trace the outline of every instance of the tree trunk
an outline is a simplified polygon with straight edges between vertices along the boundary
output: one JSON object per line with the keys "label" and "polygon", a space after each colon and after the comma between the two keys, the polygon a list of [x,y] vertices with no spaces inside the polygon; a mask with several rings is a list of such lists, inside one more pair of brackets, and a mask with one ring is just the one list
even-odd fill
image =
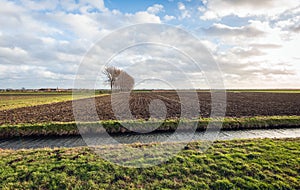
{"label": "tree trunk", "polygon": [[110,81],[111,93],[112,95],[113,82],[114,81]]}

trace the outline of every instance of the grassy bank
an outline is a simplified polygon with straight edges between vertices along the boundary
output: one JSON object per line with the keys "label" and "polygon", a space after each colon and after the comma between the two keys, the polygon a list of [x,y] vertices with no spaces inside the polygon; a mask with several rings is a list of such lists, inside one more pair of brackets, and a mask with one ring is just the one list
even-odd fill
{"label": "grassy bank", "polygon": [[[91,189],[103,188],[112,189],[142,189],[158,189],[162,188],[179,189],[267,189],[300,189],[300,178],[299,174],[300,168],[300,138],[297,139],[265,139],[253,140],[221,141],[214,143],[212,147],[205,153],[200,153],[198,149],[201,143],[197,142],[191,143],[180,153],[165,163],[148,168],[126,168],[116,165],[104,160],[87,148],[74,148],[23,150],[14,151],[10,150],[0,150],[0,188],[3,189],[63,189],[68,188]],[[157,158],[148,156],[149,161]]]}
{"label": "grassy bank", "polygon": [[[6,125],[0,126],[0,137],[2,138],[15,137],[37,135],[78,135],[79,133],[77,126],[75,122],[71,122],[69,123],[54,123],[32,124]],[[285,128],[300,127],[300,116],[267,116],[265,117],[255,117],[233,118],[224,118],[222,130],[224,130],[258,129],[277,128]],[[105,132],[105,130],[109,133],[125,133],[130,131],[122,126],[118,121],[103,121],[96,123],[81,123],[81,133],[92,133],[92,134]],[[153,126],[159,126],[155,131],[172,131],[176,130],[179,122],[178,120],[156,121],[147,122],[140,120],[136,121],[125,121],[121,122],[126,125],[124,126],[129,126],[133,129],[139,129],[139,130],[151,128]],[[207,118],[203,118],[199,120],[182,120],[182,129],[189,129],[191,125],[197,124],[197,130],[205,130],[207,127],[207,125],[211,119]],[[102,124],[103,127],[99,127],[98,123]]]}

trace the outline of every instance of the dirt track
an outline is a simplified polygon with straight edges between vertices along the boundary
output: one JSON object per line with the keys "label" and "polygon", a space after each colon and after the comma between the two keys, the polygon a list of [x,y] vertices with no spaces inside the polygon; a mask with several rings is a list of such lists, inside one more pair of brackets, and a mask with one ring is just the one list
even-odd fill
{"label": "dirt track", "polygon": [[[276,93],[260,93],[248,92],[246,93],[227,93],[227,103],[226,116],[236,117],[247,116],[287,115],[300,115],[300,94]],[[7,124],[30,123],[39,123],[55,121],[56,122],[63,122],[74,121],[72,105],[72,101],[63,102],[37,106],[0,111],[0,125]],[[149,112],[149,103],[153,100],[158,99],[163,101],[166,104],[167,118],[180,118],[181,106],[178,96],[173,92],[156,92],[154,93],[134,93],[130,99],[130,108],[134,118],[139,118],[148,119],[150,115]],[[91,115],[91,109],[85,101],[88,100],[80,100],[82,105],[79,111],[84,121],[91,121],[116,119],[113,113],[110,96],[96,97],[96,106],[99,118]],[[200,115],[203,117],[209,117],[210,113],[210,106],[211,100],[209,93],[200,92],[198,95],[200,106]],[[115,107],[120,107],[120,113],[122,113],[122,102],[116,102]],[[160,114],[154,115],[154,117],[160,117]],[[126,118],[125,113],[123,118]]]}

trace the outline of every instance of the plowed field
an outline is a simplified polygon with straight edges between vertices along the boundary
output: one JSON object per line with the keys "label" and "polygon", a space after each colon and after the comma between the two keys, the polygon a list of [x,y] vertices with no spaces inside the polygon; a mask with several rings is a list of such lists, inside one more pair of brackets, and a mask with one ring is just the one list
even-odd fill
{"label": "plowed field", "polygon": [[[227,95],[226,116],[234,117],[251,116],[262,116],[285,115],[300,115],[300,93],[269,93],[247,92],[236,93],[230,92]],[[74,118],[72,106],[72,101],[65,101],[67,102],[62,102],[15,109],[0,111],[0,125],[7,124],[33,123],[54,122],[65,122],[74,121]],[[150,93],[134,93],[130,95],[129,105],[132,116],[132,118],[141,119],[149,119],[150,115],[149,110],[149,105],[152,100],[160,100],[166,105],[161,108],[165,108],[167,118],[176,118],[180,117],[181,110],[182,106],[178,96],[175,92],[154,92]],[[94,99],[89,99],[79,100],[81,105],[80,110],[77,110],[80,114],[83,121],[93,121],[117,119],[112,109],[111,96],[102,96],[95,99],[95,103],[98,116],[93,116],[90,104]],[[209,117],[211,110],[211,97],[209,92],[198,92],[198,98],[200,107],[200,111],[199,115],[203,117]],[[119,108],[118,113],[121,113],[123,119],[128,119],[127,114],[123,100],[114,101],[114,108]],[[157,108],[158,114],[153,113],[152,117],[157,118],[163,117]],[[189,105],[185,105],[184,109],[188,110]],[[188,98],[189,94],[186,92],[184,96]]]}

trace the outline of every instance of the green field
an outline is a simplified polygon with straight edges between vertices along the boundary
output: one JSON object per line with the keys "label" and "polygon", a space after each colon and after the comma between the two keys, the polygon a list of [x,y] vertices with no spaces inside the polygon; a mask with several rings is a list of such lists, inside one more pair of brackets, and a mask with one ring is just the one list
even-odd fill
{"label": "green field", "polygon": [[[148,168],[127,168],[115,165],[109,162],[104,160],[87,148],[73,148],[24,150],[12,151],[14,150],[0,150],[0,189],[63,189],[67,188],[88,189],[176,189],[300,189],[300,177],[299,173],[300,169],[300,139],[269,139],[223,141],[216,142],[206,153],[201,153],[197,150],[201,144],[200,142],[195,142],[188,145],[182,152],[171,159],[166,163]],[[153,159],[158,159],[148,155],[149,163]]]}
{"label": "green field", "polygon": [[[19,93],[13,92],[7,92],[3,93],[4,92],[0,93],[0,110],[5,110],[24,107],[34,106],[38,105],[55,103],[60,102],[72,100],[72,92],[17,92]],[[82,98],[91,97],[83,95],[82,96],[78,96],[78,98]]]}

